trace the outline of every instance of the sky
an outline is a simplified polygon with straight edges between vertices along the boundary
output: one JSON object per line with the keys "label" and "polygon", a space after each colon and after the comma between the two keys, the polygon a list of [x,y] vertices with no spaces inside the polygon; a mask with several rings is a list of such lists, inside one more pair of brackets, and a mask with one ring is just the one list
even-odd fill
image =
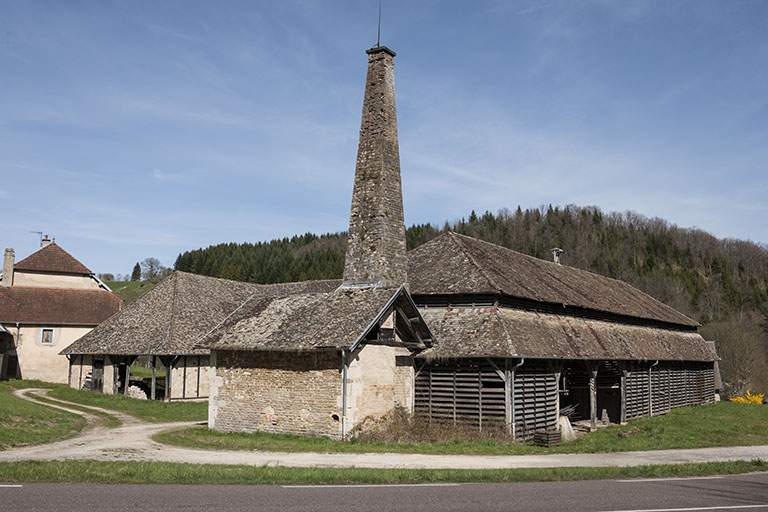
{"label": "sky", "polygon": [[[377,44],[377,0],[186,1],[114,0],[0,0],[0,245],[15,248],[17,261],[38,249],[41,230],[96,273],[129,274],[136,262],[152,256],[170,268],[179,253],[224,242],[256,242],[308,232],[335,232],[347,230],[367,60],[364,50]],[[731,0],[643,1],[383,0],[381,43],[394,50],[399,136],[406,225],[459,220],[472,212],[572,204],[662,218],[677,226],[703,229],[718,237],[768,241],[768,2]]]}

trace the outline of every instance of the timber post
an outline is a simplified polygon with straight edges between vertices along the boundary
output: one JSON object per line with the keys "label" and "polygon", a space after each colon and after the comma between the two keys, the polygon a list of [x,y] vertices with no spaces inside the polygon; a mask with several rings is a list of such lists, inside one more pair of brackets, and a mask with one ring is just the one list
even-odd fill
{"label": "timber post", "polygon": [[589,374],[590,407],[590,431],[592,432],[596,431],[597,415],[596,379],[597,375],[597,363],[589,361],[586,363]]}
{"label": "timber post", "polygon": [[620,362],[621,380],[621,395],[620,418],[620,423],[624,425],[627,421],[627,380],[628,372],[624,362]]}
{"label": "timber post", "polygon": [[154,400],[156,399],[156,362],[157,356],[153,354],[152,359],[152,366],[151,389],[151,399]]}

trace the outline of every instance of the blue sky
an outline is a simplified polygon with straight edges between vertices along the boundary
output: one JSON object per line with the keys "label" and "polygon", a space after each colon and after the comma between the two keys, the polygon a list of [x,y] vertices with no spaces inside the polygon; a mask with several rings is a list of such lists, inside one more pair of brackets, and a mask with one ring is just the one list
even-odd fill
{"label": "blue sky", "polygon": [[[336,232],[347,228],[366,66],[365,50],[376,43],[377,0],[323,1],[33,1],[0,0],[0,241],[23,258],[38,248],[37,231],[43,231],[96,272],[129,273],[134,263],[152,256],[171,267],[180,252],[219,243],[267,240],[304,232]],[[768,241],[768,1],[426,1],[384,0],[382,43],[396,51],[396,82],[406,224],[451,221],[480,211],[554,204],[597,205],[605,211],[633,211],[725,237]]]}

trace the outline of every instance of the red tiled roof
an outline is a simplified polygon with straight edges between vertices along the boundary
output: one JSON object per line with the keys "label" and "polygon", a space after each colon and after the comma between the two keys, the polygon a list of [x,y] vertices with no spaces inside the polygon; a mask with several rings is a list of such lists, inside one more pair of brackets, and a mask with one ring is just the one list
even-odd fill
{"label": "red tiled roof", "polygon": [[114,293],[103,290],[79,290],[29,287],[12,287],[8,288],[0,288],[0,323],[11,324],[16,322],[28,324],[73,325],[97,325],[119,310],[122,299]]}
{"label": "red tiled roof", "polygon": [[59,246],[54,241],[51,244],[37,251],[14,265],[15,270],[23,270],[72,273],[81,274],[91,274],[92,272],[79,261]]}

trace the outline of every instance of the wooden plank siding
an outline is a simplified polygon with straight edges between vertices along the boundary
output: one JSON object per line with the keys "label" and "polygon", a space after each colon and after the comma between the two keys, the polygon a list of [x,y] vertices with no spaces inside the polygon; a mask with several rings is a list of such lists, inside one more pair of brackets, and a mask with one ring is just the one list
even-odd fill
{"label": "wooden plank siding", "polygon": [[644,416],[663,414],[674,408],[699,405],[714,402],[714,368],[712,363],[698,362],[661,361],[657,364],[646,362],[628,362],[625,366],[628,372],[627,379],[627,419]]}
{"label": "wooden plank siding", "polygon": [[[414,394],[414,412],[416,416],[432,421],[466,425],[481,429],[502,432],[511,420],[514,424],[515,438],[526,442],[537,432],[556,429],[560,393],[570,391],[559,389],[558,376],[561,370],[572,393],[583,392],[576,396],[580,411],[589,412],[589,401],[584,408],[583,399],[589,384],[589,374],[584,361],[528,360],[518,367],[519,359],[466,359],[426,362],[416,376]],[[600,412],[608,406],[614,408],[608,412],[612,421],[619,421],[623,414],[629,419],[645,416],[663,414],[674,408],[714,402],[714,369],[712,363],[661,361],[657,363],[640,361],[595,361],[589,366],[597,370],[595,381]],[[513,401],[505,401],[505,375],[511,376]],[[508,414],[508,407],[514,403],[513,415]]]}

